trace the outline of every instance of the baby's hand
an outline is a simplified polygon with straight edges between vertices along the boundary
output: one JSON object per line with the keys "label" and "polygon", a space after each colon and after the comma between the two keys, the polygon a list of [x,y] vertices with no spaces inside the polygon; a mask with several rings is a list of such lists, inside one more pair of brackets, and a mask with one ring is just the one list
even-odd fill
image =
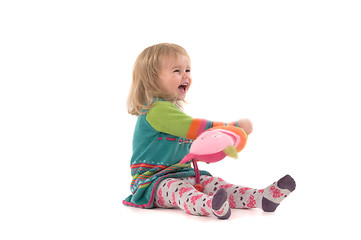
{"label": "baby's hand", "polygon": [[237,122],[240,128],[241,128],[245,131],[247,135],[251,134],[253,130],[253,126],[251,121],[248,119],[240,119],[242,120],[238,120]]}

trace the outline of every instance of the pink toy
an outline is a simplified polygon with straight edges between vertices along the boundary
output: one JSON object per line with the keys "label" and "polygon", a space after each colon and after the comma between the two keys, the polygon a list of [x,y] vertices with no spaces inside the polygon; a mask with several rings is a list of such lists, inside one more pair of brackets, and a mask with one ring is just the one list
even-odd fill
{"label": "pink toy", "polygon": [[181,165],[193,160],[193,163],[196,175],[196,184],[195,186],[198,191],[203,191],[202,187],[199,183],[199,172],[197,164],[197,160],[202,161],[208,163],[212,163],[217,162],[223,159],[228,155],[234,158],[238,158],[238,153],[245,147],[247,140],[247,134],[240,128],[233,126],[219,126],[210,129],[202,133],[193,143],[190,149],[190,153],[185,156],[179,163]]}

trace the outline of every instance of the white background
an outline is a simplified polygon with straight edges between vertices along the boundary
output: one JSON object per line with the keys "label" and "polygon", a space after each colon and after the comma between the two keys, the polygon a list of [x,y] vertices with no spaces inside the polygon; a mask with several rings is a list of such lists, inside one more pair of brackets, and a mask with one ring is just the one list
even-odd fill
{"label": "white background", "polygon": [[[179,238],[188,239],[201,236],[208,239],[219,239],[226,236],[242,239],[325,239],[329,237],[348,239],[360,239],[357,221],[360,217],[360,125],[361,7],[358,1],[165,1],[0,1],[0,239],[118,239],[122,237],[160,239]],[[247,116],[254,122],[254,129],[247,146],[240,154],[239,160],[228,159],[212,165],[200,164],[201,168],[232,183],[258,188],[265,187],[289,172],[298,183],[295,192],[281,204],[275,213],[264,213],[258,210],[233,210],[231,218],[224,222],[211,217],[192,217],[179,210],[147,210],[125,207],[120,202],[129,195],[131,144],[136,118],[127,114],[125,103],[130,85],[133,64],[138,54],[146,47],[161,42],[176,43],[186,48],[192,60],[193,83],[185,110],[189,115],[217,121],[233,121]]]}

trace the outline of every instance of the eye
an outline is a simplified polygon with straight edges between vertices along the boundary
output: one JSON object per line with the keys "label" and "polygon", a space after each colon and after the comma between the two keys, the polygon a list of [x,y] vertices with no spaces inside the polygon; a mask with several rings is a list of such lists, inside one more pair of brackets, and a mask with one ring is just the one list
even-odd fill
{"label": "eye", "polygon": [[190,73],[192,71],[189,69],[187,69],[186,72]]}
{"label": "eye", "polygon": [[181,72],[177,69],[173,71],[174,73],[179,72]]}

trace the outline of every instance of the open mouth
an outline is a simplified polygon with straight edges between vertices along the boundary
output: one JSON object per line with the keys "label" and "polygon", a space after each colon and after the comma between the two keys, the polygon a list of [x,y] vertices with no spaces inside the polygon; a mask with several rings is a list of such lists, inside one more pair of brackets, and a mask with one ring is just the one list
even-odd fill
{"label": "open mouth", "polygon": [[178,89],[182,92],[186,92],[188,87],[188,83],[184,83],[184,84],[179,85]]}

